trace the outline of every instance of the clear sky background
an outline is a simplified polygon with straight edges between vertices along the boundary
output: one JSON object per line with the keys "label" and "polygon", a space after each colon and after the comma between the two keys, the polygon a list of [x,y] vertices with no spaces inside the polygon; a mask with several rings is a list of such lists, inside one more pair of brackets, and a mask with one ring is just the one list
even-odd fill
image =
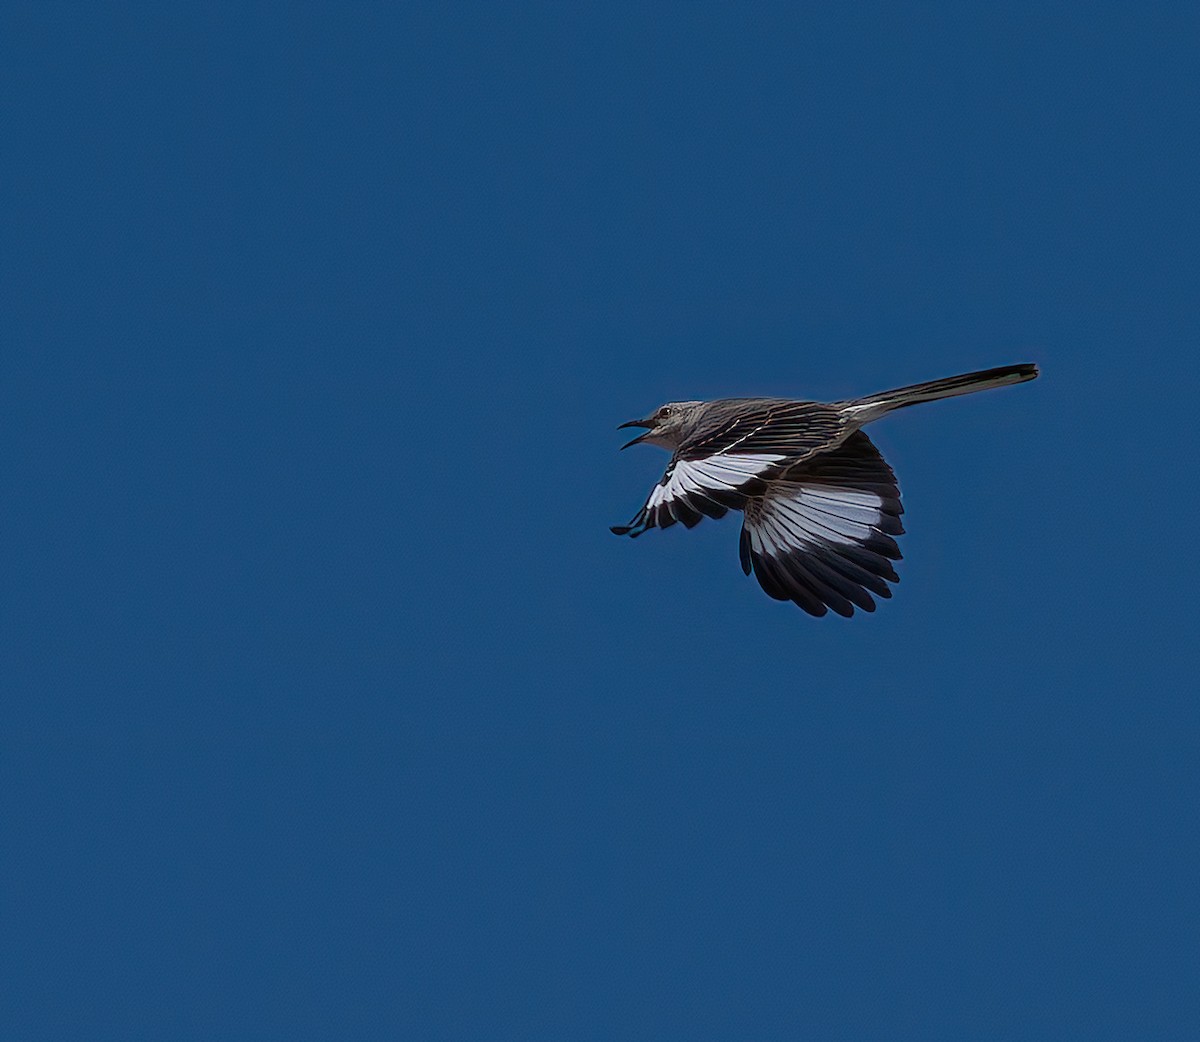
{"label": "clear sky background", "polygon": [[[1195,524],[1200,323],[1200,22],[1194,4],[624,4],[8,4],[4,16],[0,526],[3,1031],[11,1039],[1179,1039],[1200,1037],[1200,784]],[[901,585],[875,615],[816,620],[767,598],[738,568],[735,519],[621,541],[607,531],[638,508],[667,458],[649,446],[620,453],[617,425],[670,399],[759,394],[830,398],[1026,359],[1044,367],[1037,383],[899,413],[872,429],[907,497]]]}

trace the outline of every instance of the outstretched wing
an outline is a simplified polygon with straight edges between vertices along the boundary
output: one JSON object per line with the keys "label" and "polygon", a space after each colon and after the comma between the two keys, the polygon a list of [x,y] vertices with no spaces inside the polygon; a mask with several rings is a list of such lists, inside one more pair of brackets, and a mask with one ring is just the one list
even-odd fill
{"label": "outstretched wing", "polygon": [[744,508],[751,497],[767,492],[767,479],[778,474],[787,461],[785,456],[776,454],[718,453],[699,459],[673,458],[662,478],[652,491],[641,509],[628,525],[611,527],[615,534],[636,537],[652,527],[666,528],[679,521],[690,529],[705,516],[719,518],[731,508]]}
{"label": "outstretched wing", "polygon": [[855,606],[868,612],[876,609],[871,594],[886,598],[892,596],[887,582],[899,582],[892,561],[902,558],[894,536],[902,534],[900,494],[893,472],[868,437],[860,431],[851,435],[839,448],[787,469],[778,479],[770,482],[764,495],[748,502],[740,540],[741,565],[747,576],[753,571],[764,591],[775,600],[791,600],[811,615],[822,616],[830,609],[843,616],[852,616]]}
{"label": "outstretched wing", "polygon": [[614,534],[637,536],[652,527],[667,528],[678,520],[690,529],[705,516],[719,518],[730,509],[744,509],[750,498],[764,494],[768,482],[785,470],[836,443],[845,429],[840,410],[820,403],[777,399],[752,399],[726,399],[707,403],[695,428],[684,439],[663,476],[637,515],[626,526],[613,526]]}

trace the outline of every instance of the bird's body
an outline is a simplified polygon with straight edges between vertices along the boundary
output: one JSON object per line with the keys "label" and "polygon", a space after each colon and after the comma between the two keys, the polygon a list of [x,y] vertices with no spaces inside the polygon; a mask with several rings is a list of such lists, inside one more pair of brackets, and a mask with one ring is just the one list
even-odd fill
{"label": "bird's body", "polygon": [[646,441],[674,451],[664,475],[630,525],[613,527],[614,534],[636,537],[653,527],[666,528],[678,521],[690,529],[704,517],[719,518],[731,509],[745,513],[739,549],[744,572],[754,573],[766,593],[775,599],[792,601],[812,615],[824,615],[829,609],[848,617],[855,609],[874,611],[873,594],[890,598],[889,584],[899,581],[892,562],[902,557],[894,537],[902,533],[900,495],[893,472],[861,428],[890,411],[918,403],[1023,382],[1039,375],[1035,364],[1020,364],[942,379],[843,402],[825,403],[774,398],[746,398],[667,403],[648,418],[622,425],[648,428],[628,445]]}

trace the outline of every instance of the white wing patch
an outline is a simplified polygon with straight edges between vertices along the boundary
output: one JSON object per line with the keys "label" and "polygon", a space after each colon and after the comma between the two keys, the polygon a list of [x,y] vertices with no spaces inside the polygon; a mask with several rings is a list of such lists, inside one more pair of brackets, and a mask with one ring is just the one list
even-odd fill
{"label": "white wing patch", "polygon": [[787,457],[771,454],[719,454],[699,460],[678,460],[664,482],[655,487],[646,504],[647,510],[669,503],[682,496],[702,495],[707,491],[735,491],[750,480],[771,469],[772,465]]}
{"label": "white wing patch", "polygon": [[752,548],[757,552],[777,556],[788,551],[808,548],[820,542],[843,544],[867,543],[883,520],[882,498],[873,492],[826,486],[807,486],[784,481],[773,482],[763,502],[761,513],[749,531]]}
{"label": "white wing patch", "polygon": [[822,480],[800,481],[782,479],[769,483],[767,493],[747,504],[740,546],[743,570],[755,573],[764,591],[777,600],[791,600],[810,614],[823,615],[829,608],[842,615],[852,615],[855,607],[872,612],[876,606],[871,596],[891,597],[888,583],[899,580],[890,562],[901,557],[893,536],[904,532],[899,516],[902,511],[894,482],[871,482],[868,487],[855,488]]}
{"label": "white wing patch", "polygon": [[780,454],[718,453],[698,460],[676,459],[652,491],[636,517],[627,525],[612,527],[613,533],[635,537],[653,527],[665,528],[680,522],[690,529],[704,517],[719,518],[730,509],[741,509],[752,496],[763,495],[771,476],[779,471],[777,465],[789,457]]}

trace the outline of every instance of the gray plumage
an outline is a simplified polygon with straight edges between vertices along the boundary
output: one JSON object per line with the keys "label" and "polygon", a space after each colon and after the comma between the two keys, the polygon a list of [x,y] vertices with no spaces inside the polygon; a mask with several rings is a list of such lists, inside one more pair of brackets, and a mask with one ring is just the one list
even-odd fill
{"label": "gray plumage", "polygon": [[773,598],[792,601],[811,614],[823,615],[830,609],[844,616],[876,607],[871,595],[891,597],[890,583],[899,582],[891,562],[902,557],[894,537],[902,533],[900,495],[893,472],[861,428],[886,413],[919,403],[1027,381],[1039,375],[1035,364],[1018,364],[931,381],[846,401],[825,403],[774,398],[746,398],[666,403],[647,418],[620,425],[647,429],[623,447],[645,442],[668,448],[674,453],[663,476],[630,524],[612,527],[615,534],[636,537],[653,527],[666,528],[678,521],[690,529],[704,517],[719,518],[732,508],[745,512],[739,547],[743,571],[755,574],[764,590]]}

